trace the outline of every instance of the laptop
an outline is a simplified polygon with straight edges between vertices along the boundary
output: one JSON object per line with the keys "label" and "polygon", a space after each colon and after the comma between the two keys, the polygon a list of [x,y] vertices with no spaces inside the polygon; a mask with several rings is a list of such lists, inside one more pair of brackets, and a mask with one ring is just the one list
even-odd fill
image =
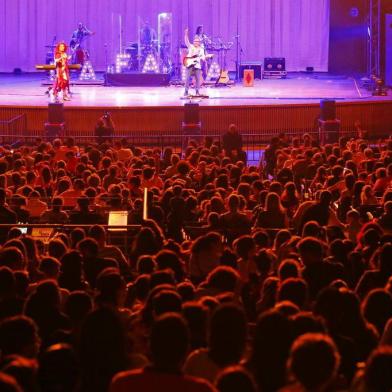
{"label": "laptop", "polygon": [[[114,231],[126,231],[127,229],[126,227],[128,223],[128,211],[110,211],[109,214],[108,219],[108,223],[109,229],[107,230]],[[110,228],[110,226],[124,226],[124,228]]]}

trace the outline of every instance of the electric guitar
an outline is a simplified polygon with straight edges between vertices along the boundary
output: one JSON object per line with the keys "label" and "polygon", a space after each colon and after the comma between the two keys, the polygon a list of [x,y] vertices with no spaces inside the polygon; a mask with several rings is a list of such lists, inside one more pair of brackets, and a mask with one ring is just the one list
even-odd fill
{"label": "electric guitar", "polygon": [[[192,56],[185,56],[183,60],[183,65],[187,68],[189,68],[196,65],[199,61],[200,58],[204,56],[200,55],[194,55]],[[211,58],[215,55],[212,54],[209,54],[205,56],[206,59]]]}

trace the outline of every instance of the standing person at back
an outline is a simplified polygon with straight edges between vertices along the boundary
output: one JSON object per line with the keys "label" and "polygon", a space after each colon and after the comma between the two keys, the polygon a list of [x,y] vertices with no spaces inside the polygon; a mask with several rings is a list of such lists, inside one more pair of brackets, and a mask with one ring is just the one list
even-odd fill
{"label": "standing person at back", "polygon": [[223,136],[223,149],[226,156],[230,158],[233,162],[242,161],[246,163],[246,153],[242,150],[243,146],[242,136],[239,132],[235,124],[231,124],[227,132]]}

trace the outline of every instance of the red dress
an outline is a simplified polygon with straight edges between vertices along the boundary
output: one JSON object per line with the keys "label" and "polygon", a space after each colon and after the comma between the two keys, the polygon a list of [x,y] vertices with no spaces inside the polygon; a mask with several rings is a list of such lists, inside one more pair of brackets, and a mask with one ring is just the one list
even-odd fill
{"label": "red dress", "polygon": [[55,58],[56,70],[56,76],[54,84],[54,92],[57,93],[61,91],[66,91],[69,87],[69,76],[68,57],[65,52],[56,52]]}

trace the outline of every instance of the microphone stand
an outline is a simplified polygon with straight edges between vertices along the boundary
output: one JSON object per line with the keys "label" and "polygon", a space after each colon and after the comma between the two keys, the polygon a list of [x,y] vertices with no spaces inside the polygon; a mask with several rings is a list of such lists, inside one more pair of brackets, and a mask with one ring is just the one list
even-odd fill
{"label": "microphone stand", "polygon": [[237,13],[237,29],[235,38],[236,40],[236,80],[237,82],[240,81],[241,77],[240,72],[240,68],[242,61],[242,54],[244,53],[240,42],[239,25],[239,16]]}
{"label": "microphone stand", "polygon": [[105,72],[108,72],[109,71],[108,67],[109,69],[108,62],[108,45],[105,41],[104,45],[105,51]]}

